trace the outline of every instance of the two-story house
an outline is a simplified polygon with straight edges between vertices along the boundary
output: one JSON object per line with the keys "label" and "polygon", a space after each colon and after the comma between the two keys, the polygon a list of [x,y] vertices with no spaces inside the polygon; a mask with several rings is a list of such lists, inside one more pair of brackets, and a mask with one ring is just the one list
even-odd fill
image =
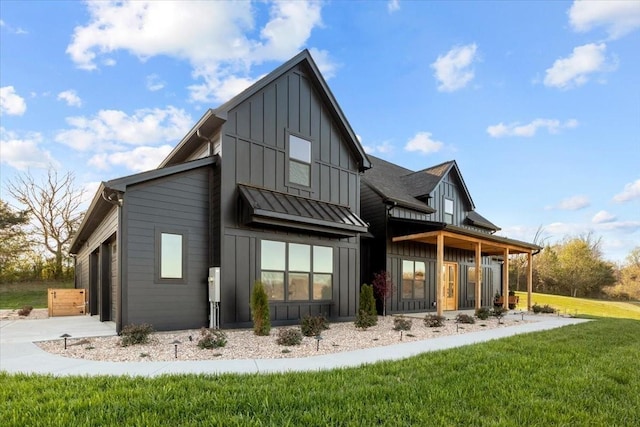
{"label": "two-story house", "polygon": [[88,312],[116,322],[118,331],[126,324],[150,323],[158,330],[197,328],[210,324],[207,282],[210,267],[220,267],[219,325],[224,328],[251,326],[249,298],[255,281],[260,279],[267,289],[274,324],[299,321],[304,315],[323,314],[333,319],[352,319],[357,313],[360,283],[360,235],[367,232],[367,225],[360,217],[360,174],[371,166],[367,156],[308,51],[302,52],[220,107],[207,111],[157,169],[101,183],[70,248],[76,259],[76,287],[88,289]]}
{"label": "two-story house", "polygon": [[[499,228],[477,212],[473,201],[456,162],[450,161],[416,172],[369,155],[373,167],[363,174],[361,190],[361,215],[370,225],[371,238],[362,238],[362,280],[370,281],[374,272],[387,271],[396,287],[387,304],[387,311],[391,313],[420,312],[435,310],[440,314],[445,310],[469,309],[492,305],[494,294],[508,295],[508,263],[510,254],[527,254],[530,267],[533,254],[541,248],[533,244],[494,235]],[[528,306],[531,307],[531,269],[529,266],[529,291]]]}

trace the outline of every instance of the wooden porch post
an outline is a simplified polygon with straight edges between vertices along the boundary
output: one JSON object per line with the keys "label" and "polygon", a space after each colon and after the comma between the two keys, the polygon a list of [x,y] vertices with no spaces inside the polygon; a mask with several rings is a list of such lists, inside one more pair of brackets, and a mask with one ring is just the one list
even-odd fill
{"label": "wooden porch post", "polygon": [[444,237],[442,233],[437,234],[437,253],[436,276],[436,301],[437,315],[442,317],[443,311],[443,300],[444,270],[443,272],[444,264]]}
{"label": "wooden porch post", "polygon": [[502,291],[503,299],[503,308],[508,310],[508,299],[509,301],[508,295],[509,291],[508,287],[509,279],[509,249],[505,247],[504,252],[503,277],[503,287]]}
{"label": "wooden porch post", "polygon": [[475,293],[476,297],[475,308],[477,309],[481,308],[482,286],[481,287],[482,274],[481,251],[481,242],[477,242],[475,249],[475,287],[476,285]]}
{"label": "wooden porch post", "polygon": [[527,254],[528,263],[527,266],[527,307],[528,311],[531,311],[532,305],[532,292],[533,270],[532,261],[534,256],[530,250]]}

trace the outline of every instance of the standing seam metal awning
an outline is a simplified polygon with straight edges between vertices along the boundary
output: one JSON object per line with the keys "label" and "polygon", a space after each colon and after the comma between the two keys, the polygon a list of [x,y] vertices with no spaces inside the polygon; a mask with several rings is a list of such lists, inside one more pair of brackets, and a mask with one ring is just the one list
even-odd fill
{"label": "standing seam metal awning", "polygon": [[367,233],[368,225],[347,206],[306,198],[257,187],[239,184],[238,189],[242,198],[246,203],[249,210],[248,222],[250,223],[291,228],[343,237],[353,237],[360,233]]}

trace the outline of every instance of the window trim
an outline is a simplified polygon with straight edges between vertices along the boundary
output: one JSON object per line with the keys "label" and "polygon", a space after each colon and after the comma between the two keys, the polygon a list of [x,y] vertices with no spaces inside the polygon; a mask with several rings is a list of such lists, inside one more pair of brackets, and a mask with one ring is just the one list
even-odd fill
{"label": "window trim", "polygon": [[[155,240],[154,244],[155,248],[154,277],[155,283],[162,284],[186,284],[188,280],[188,231],[183,229],[157,227],[155,230]],[[180,235],[182,239],[182,278],[165,278],[161,276],[162,248],[162,234]]]}
{"label": "window trim", "polygon": [[[260,261],[259,276],[261,281],[264,273],[283,273],[283,299],[269,299],[269,303],[325,303],[333,300],[335,260],[335,251],[333,246],[328,246],[321,244],[314,244],[291,241],[283,241],[267,239],[260,239]],[[262,246],[263,242],[277,242],[285,244],[285,255],[284,253],[285,263],[284,270],[262,269]],[[309,271],[291,270],[289,257],[290,253],[290,244],[299,245],[304,245],[309,247]],[[308,299],[290,299],[289,286],[290,274],[303,274],[308,276]],[[316,271],[314,263],[315,248],[327,248],[331,250],[331,272],[320,270]],[[314,298],[314,289],[315,281],[314,279],[316,275],[325,276],[329,276],[331,285],[330,287],[329,298],[325,299],[322,298],[318,299]]]}
{"label": "window trim", "polygon": [[[312,187],[313,179],[314,162],[313,161],[313,149],[314,141],[307,136],[288,130],[285,131],[286,144],[286,180],[289,186],[305,189],[309,189]],[[295,158],[291,156],[291,138],[292,136],[308,142],[309,144],[309,163]],[[308,185],[298,183],[291,181],[291,173],[290,168],[291,162],[309,166],[309,181]]]}
{"label": "window trim", "polygon": [[[427,284],[427,263],[425,260],[421,259],[401,258],[401,278],[400,295],[400,299],[406,301],[420,301],[428,299]],[[409,280],[412,282],[411,291],[412,294],[410,298],[404,296],[404,262],[409,262],[413,263],[413,278]],[[424,265],[424,279],[422,280],[423,284],[424,296],[420,298],[421,297],[415,297],[415,284],[420,281],[415,278],[415,263],[420,262]]]}

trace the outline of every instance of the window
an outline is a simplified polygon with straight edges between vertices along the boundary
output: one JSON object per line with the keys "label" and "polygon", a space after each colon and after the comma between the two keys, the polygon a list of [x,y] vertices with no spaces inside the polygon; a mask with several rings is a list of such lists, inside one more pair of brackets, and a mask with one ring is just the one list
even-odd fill
{"label": "window", "polygon": [[329,300],[332,296],[333,249],[329,247],[263,240],[261,244],[261,279],[270,301],[292,301]]}
{"label": "window", "polygon": [[170,283],[184,283],[186,280],[186,252],[187,242],[185,233],[170,231],[156,231],[156,281]]}
{"label": "window", "polygon": [[294,184],[310,187],[311,171],[311,141],[293,135],[289,135],[289,181]]}
{"label": "window", "polygon": [[402,260],[402,299],[422,299],[426,298],[425,281],[425,263],[421,261]]}
{"label": "window", "polygon": [[470,300],[474,300],[475,298],[476,275],[476,268],[474,267],[469,266],[467,270],[467,282],[468,286],[467,289],[467,299]]}
{"label": "window", "polygon": [[453,200],[446,198],[444,200],[444,221],[449,224],[453,224],[453,217],[454,209]]}

